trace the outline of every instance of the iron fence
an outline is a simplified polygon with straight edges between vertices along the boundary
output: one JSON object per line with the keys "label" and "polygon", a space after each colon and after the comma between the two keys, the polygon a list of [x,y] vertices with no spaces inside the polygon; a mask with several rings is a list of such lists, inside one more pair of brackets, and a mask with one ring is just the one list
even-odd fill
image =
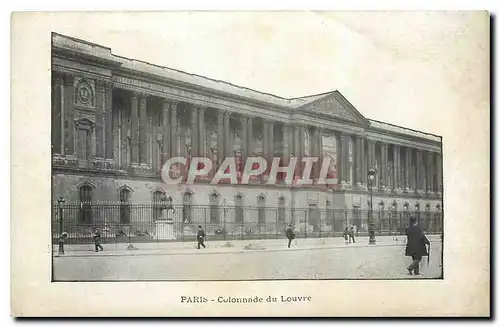
{"label": "iron fence", "polygon": [[[309,208],[261,207],[235,207],[179,205],[165,210],[169,210],[175,241],[195,241],[198,226],[202,226],[209,240],[264,239],[284,238],[287,223],[291,223],[298,237],[304,238],[341,237],[346,227],[353,227],[358,236],[368,235],[370,210],[354,209],[350,210]],[[61,232],[66,232],[68,236],[67,242],[73,244],[93,243],[93,229],[98,228],[101,232],[102,243],[111,243],[165,242],[157,237],[158,223],[162,221],[163,207],[156,204],[54,204],[52,208],[52,229],[53,241],[56,242]],[[427,234],[439,234],[443,232],[442,212],[418,211],[385,211],[373,210],[373,218],[376,235],[397,235],[404,234],[411,216],[416,217]]]}

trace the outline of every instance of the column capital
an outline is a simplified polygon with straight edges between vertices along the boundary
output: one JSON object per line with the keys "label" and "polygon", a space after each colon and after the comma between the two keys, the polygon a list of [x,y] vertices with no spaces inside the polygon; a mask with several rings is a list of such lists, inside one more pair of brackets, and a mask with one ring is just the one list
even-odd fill
{"label": "column capital", "polygon": [[74,83],[74,75],[66,73],[61,73],[63,79],[66,85],[73,85]]}
{"label": "column capital", "polygon": [[147,93],[138,91],[131,91],[131,97],[134,98],[146,99],[151,96]]}
{"label": "column capital", "polygon": [[179,101],[177,100],[168,99],[168,101],[170,104],[171,109],[176,109],[179,103]]}
{"label": "column capital", "polygon": [[60,85],[64,80],[64,74],[61,74],[63,73],[57,71],[53,71],[52,74],[52,80],[53,80],[55,84]]}
{"label": "column capital", "polygon": [[190,109],[197,112],[204,111],[206,107],[206,106],[198,104],[190,104]]}

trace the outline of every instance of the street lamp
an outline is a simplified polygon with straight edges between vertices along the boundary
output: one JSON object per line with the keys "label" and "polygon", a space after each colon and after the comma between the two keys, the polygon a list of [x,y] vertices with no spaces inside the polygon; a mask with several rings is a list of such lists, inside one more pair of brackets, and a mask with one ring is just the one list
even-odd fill
{"label": "street lamp", "polygon": [[62,196],[57,199],[59,210],[59,235],[60,239],[59,244],[59,252],[58,250],[59,255],[65,254],[64,253],[64,244],[62,240],[61,240],[63,232],[63,210],[62,206],[65,202],[65,200]]}
{"label": "street lamp", "polygon": [[370,204],[369,225],[369,244],[374,245],[376,244],[375,233],[374,228],[375,230],[375,227],[373,219],[373,201],[372,197],[373,191],[373,185],[375,180],[376,172],[377,174],[376,169],[375,169],[371,167],[368,171],[368,178],[370,189]]}

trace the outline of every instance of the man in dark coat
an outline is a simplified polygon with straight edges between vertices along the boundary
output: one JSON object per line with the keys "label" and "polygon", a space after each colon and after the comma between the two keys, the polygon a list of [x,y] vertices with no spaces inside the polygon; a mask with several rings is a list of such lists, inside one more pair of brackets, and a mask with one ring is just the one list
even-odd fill
{"label": "man in dark coat", "polygon": [[430,246],[430,242],[424,234],[423,230],[417,221],[416,217],[410,217],[410,227],[406,229],[407,242],[406,246],[405,255],[407,256],[411,256],[413,261],[411,265],[406,268],[411,276],[413,271],[415,275],[419,275],[419,265],[421,260],[423,256],[428,256],[428,251],[426,245]]}
{"label": "man in dark coat", "polygon": [[95,252],[99,252],[99,248],[101,252],[102,250],[103,252],[103,248],[101,244],[101,233],[99,229],[97,228],[95,228],[94,233],[94,238]]}
{"label": "man in dark coat", "polygon": [[202,248],[206,248],[206,246],[204,244],[205,234],[204,230],[203,230],[201,225],[198,226],[197,239],[198,243],[197,248],[200,249],[200,245],[204,247]]}
{"label": "man in dark coat", "polygon": [[288,222],[286,229],[285,234],[288,240],[288,248],[290,248],[291,243],[295,236],[292,225],[289,223]]}
{"label": "man in dark coat", "polygon": [[352,239],[352,243],[355,243],[355,238],[354,233],[355,235],[354,228],[352,225],[349,232],[349,243],[351,243],[351,239]]}

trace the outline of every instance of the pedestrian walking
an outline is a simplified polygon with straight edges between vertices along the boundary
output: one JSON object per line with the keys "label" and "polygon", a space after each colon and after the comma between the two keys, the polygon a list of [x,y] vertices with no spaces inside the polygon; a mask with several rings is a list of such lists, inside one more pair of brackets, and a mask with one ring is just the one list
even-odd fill
{"label": "pedestrian walking", "polygon": [[351,243],[351,239],[352,239],[352,243],[355,243],[355,233],[354,228],[352,225],[349,232],[349,243]]}
{"label": "pedestrian walking", "polygon": [[201,225],[198,226],[197,239],[198,243],[197,248],[200,249],[200,246],[204,246],[202,247],[205,248],[207,247],[204,245],[205,235],[206,237],[204,230],[203,230]]}
{"label": "pedestrian walking", "polygon": [[430,249],[430,242],[424,233],[422,228],[418,223],[416,217],[410,217],[410,227],[406,229],[407,242],[405,252],[405,256],[412,256],[412,263],[407,268],[410,275],[420,275],[419,266],[421,260],[423,256],[428,256],[429,253],[426,246],[427,244]]}
{"label": "pedestrian walking", "polygon": [[288,222],[285,233],[286,237],[288,240],[288,247],[289,249],[292,241],[295,237],[295,233],[294,233],[292,225],[289,223]]}
{"label": "pedestrian walking", "polygon": [[345,242],[346,245],[350,243],[349,235],[349,233],[350,235],[349,230],[347,226],[344,231],[343,235]]}
{"label": "pedestrian walking", "polygon": [[101,244],[101,233],[99,229],[97,228],[95,228],[93,238],[94,238],[95,252],[99,252],[99,248],[101,252],[102,250],[103,252],[103,248]]}

